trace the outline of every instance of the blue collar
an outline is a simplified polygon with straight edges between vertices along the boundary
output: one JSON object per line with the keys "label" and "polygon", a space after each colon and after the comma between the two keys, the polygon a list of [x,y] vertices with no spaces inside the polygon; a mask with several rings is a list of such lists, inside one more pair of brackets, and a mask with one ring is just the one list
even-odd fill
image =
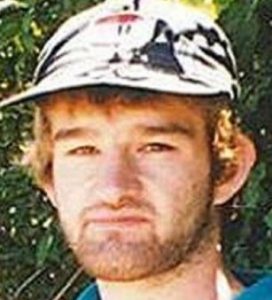
{"label": "blue collar", "polygon": [[[272,276],[271,276],[263,278],[256,283],[249,287],[244,290],[235,300],[271,300],[272,298]],[[83,291],[76,300],[101,300],[98,289],[96,283],[92,283],[86,288]]]}
{"label": "blue collar", "polygon": [[101,298],[100,298],[97,284],[94,282],[93,282],[83,290],[83,291],[76,300],[101,300]]}
{"label": "blue collar", "polygon": [[240,295],[234,300],[271,300],[272,298],[272,276],[270,276],[262,279],[248,288],[243,291],[241,295]]}

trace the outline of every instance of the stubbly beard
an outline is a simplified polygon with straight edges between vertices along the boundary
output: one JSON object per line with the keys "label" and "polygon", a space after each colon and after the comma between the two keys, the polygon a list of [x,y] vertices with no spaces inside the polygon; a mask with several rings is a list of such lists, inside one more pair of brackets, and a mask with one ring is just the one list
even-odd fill
{"label": "stubbly beard", "polygon": [[73,251],[77,259],[80,264],[90,276],[94,276],[103,280],[114,281],[133,281],[162,273],[174,268],[179,265],[188,263],[196,253],[201,253],[203,249],[210,243],[216,226],[215,223],[214,213],[211,203],[206,202],[206,206],[203,206],[196,216],[193,227],[187,232],[181,230],[174,236],[169,237],[164,243],[160,243],[158,238],[154,232],[150,231],[148,238],[143,241],[141,240],[126,239],[123,233],[117,231],[113,231],[103,235],[103,238],[97,240],[93,239],[87,232],[87,228],[83,228],[80,234],[77,244],[71,245]]}

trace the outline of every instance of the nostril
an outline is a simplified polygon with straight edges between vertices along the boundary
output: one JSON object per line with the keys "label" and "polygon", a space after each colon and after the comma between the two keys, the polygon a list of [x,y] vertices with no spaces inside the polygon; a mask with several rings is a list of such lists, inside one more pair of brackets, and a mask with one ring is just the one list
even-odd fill
{"label": "nostril", "polygon": [[120,197],[115,200],[117,201],[112,201],[109,206],[114,210],[118,210],[122,208],[131,208],[137,205],[134,205],[139,202],[139,199],[130,195],[121,195]]}
{"label": "nostril", "polygon": [[105,187],[98,187],[98,190],[97,188],[94,195],[93,195],[99,203],[103,204],[113,209],[118,209],[128,207],[133,207],[138,206],[141,201],[142,201],[141,196],[141,191],[139,190],[126,189],[118,187],[112,187],[107,186]]}

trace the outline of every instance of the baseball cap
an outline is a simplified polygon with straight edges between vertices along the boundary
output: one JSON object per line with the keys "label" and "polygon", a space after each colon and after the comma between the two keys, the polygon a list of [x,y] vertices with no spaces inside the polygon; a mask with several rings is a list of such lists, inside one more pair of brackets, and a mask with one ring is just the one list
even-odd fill
{"label": "baseball cap", "polygon": [[49,94],[64,90],[94,86],[104,85],[146,89],[156,91],[187,95],[212,95],[225,94],[232,100],[236,99],[239,89],[236,65],[230,42],[221,28],[208,16],[175,0],[108,0],[82,12],[66,21],[48,41],[41,52],[35,72],[32,86],[27,90],[0,102],[0,107],[14,103],[30,100],[37,100]]}

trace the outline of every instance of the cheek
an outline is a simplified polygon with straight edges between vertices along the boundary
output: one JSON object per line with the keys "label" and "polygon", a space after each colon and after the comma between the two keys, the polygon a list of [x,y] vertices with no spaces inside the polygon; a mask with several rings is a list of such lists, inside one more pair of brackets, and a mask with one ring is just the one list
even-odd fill
{"label": "cheek", "polygon": [[200,181],[208,179],[210,175],[210,165],[209,160],[207,156],[199,158],[196,156],[173,155],[165,156],[156,160],[147,160],[140,163],[140,172],[145,180],[149,182],[153,185],[159,190],[163,191],[169,195],[182,192],[183,190],[190,189]]}
{"label": "cheek", "polygon": [[92,177],[94,170],[91,168],[86,168],[86,164],[70,163],[68,164],[56,158],[54,162],[53,169],[55,197],[59,218],[70,241],[72,240],[76,240],[79,233],[81,219],[80,217],[82,212],[87,205],[89,205],[92,198]]}
{"label": "cheek", "polygon": [[75,160],[69,160],[69,163],[63,159],[59,159],[56,157],[54,161],[53,170],[54,181],[55,185],[55,189],[57,193],[60,198],[72,198],[76,197],[76,201],[72,201],[69,205],[73,206],[73,204],[77,205],[82,198],[83,194],[88,190],[90,193],[90,188],[93,180],[96,176],[97,168],[91,164],[85,161],[79,162]]}
{"label": "cheek", "polygon": [[196,159],[180,158],[168,159],[158,161],[155,163],[146,163],[141,166],[144,177],[146,197],[150,201],[152,201],[157,213],[157,219],[156,226],[159,237],[166,237],[177,231],[178,226],[182,225],[183,228],[186,232],[186,227],[189,227],[194,213],[199,206],[201,206],[208,196],[210,177],[209,164],[207,159]]}

